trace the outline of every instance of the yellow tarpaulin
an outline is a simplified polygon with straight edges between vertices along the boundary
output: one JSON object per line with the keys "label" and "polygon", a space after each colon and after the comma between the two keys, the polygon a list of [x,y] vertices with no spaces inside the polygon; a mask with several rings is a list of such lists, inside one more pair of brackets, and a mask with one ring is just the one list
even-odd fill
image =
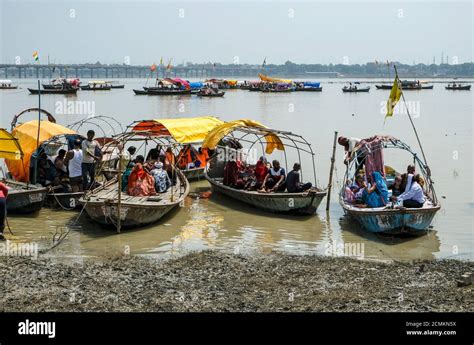
{"label": "yellow tarpaulin", "polygon": [[279,137],[274,133],[265,130],[269,128],[260,123],[256,121],[245,119],[239,120],[225,123],[217,127],[210,131],[203,143],[202,147],[204,148],[215,149],[217,145],[226,135],[239,128],[255,128],[260,130],[265,136],[266,143],[267,143],[265,151],[268,154],[270,154],[276,149],[284,151],[284,146]]}
{"label": "yellow tarpaulin", "polygon": [[8,132],[4,129],[0,129],[0,158],[8,159],[13,160],[19,160],[23,158],[23,153],[19,144],[17,140]]}
{"label": "yellow tarpaulin", "polygon": [[216,127],[222,125],[224,122],[212,116],[206,117],[183,118],[169,119],[158,119],[143,121],[134,126],[133,131],[149,131],[159,136],[172,136],[176,142],[183,144],[200,143],[204,140],[209,132]]}
{"label": "yellow tarpaulin", "polygon": [[[34,120],[22,124],[13,129],[12,134],[17,140],[24,154],[24,157],[22,161],[7,159],[5,160],[10,173],[11,173],[15,180],[23,182],[29,181],[29,168],[31,155],[37,148],[38,124],[38,120]],[[54,136],[68,134],[76,134],[76,132],[58,124],[47,121],[40,121],[40,130],[39,141],[40,145]]]}
{"label": "yellow tarpaulin", "polygon": [[286,79],[282,79],[269,77],[262,74],[259,74],[259,76],[262,81],[271,82],[280,83],[284,83],[291,84],[292,82],[292,80]]}

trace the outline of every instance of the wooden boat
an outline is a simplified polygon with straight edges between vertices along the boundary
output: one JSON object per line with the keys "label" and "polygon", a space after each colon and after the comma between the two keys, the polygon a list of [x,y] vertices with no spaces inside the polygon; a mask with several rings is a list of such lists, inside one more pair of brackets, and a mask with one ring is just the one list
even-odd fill
{"label": "wooden boat", "polygon": [[169,212],[180,205],[189,193],[189,184],[184,175],[179,171],[177,171],[178,185],[170,187],[167,192],[151,196],[132,196],[122,193],[120,207],[118,203],[118,184],[117,179],[113,179],[103,186],[88,193],[78,201],[84,206],[86,212],[92,220],[102,225],[114,225],[118,224],[120,215],[121,228],[126,228],[139,227],[154,223],[158,221]]}
{"label": "wooden boat", "polygon": [[41,90],[29,88],[28,89],[30,93],[31,94],[35,94],[35,95],[41,92],[41,94],[77,94],[77,89],[73,88],[67,89],[53,89]]}
{"label": "wooden boat", "polygon": [[161,89],[149,88],[147,90],[147,94],[150,95],[161,95],[159,96],[166,95],[189,95],[191,94],[191,90],[189,88],[188,90],[184,89],[164,89],[166,88]]}
{"label": "wooden boat", "polygon": [[[433,89],[434,85],[423,85],[425,84],[418,81],[412,81],[402,80],[401,83],[402,90],[418,90],[429,89]],[[379,84],[375,85],[377,89],[387,90],[391,90],[393,85],[385,84]]]}
{"label": "wooden boat", "polygon": [[[203,144],[203,148],[208,148],[217,151],[207,165],[205,176],[214,191],[225,195],[229,197],[266,211],[280,213],[307,214],[314,214],[322,200],[326,196],[327,191],[315,187],[300,193],[278,192],[263,192],[238,189],[223,184],[223,179],[225,166],[231,157],[242,157],[244,150],[241,143],[246,143],[255,148],[261,144],[262,148],[269,155],[275,149],[287,151],[292,149],[297,151],[297,158],[302,153],[308,153],[313,161],[313,177],[316,182],[316,175],[314,167],[314,154],[309,143],[302,137],[287,131],[280,131],[268,128],[255,121],[247,120],[238,120],[221,125],[210,132]],[[233,143],[238,143],[239,148],[232,148],[228,146],[218,145],[225,142],[231,138]],[[250,138],[255,137],[255,142]]]}
{"label": "wooden boat", "polygon": [[258,91],[262,91],[260,86],[250,85],[248,88],[248,90],[254,92]]}
{"label": "wooden boat", "polygon": [[225,94],[225,92],[223,91],[215,93],[206,93],[201,91],[196,94],[200,97],[223,97]]}
{"label": "wooden boat", "polygon": [[89,81],[87,85],[81,86],[80,85],[81,90],[86,91],[106,91],[111,90],[112,86],[109,82],[103,81]]}
{"label": "wooden boat", "polygon": [[101,87],[86,85],[84,86],[80,86],[80,89],[84,91],[107,91],[111,90],[112,87],[110,86],[99,86]]}
{"label": "wooden boat", "polygon": [[318,92],[322,91],[322,87],[320,86],[320,82],[295,82],[296,86],[295,91],[312,92]]}
{"label": "wooden boat", "polygon": [[10,80],[0,80],[0,90],[3,89],[16,89],[19,87],[15,85],[12,85],[12,81]]}
{"label": "wooden boat", "polygon": [[134,95],[148,95],[148,92],[145,90],[132,89],[134,90],[132,91],[136,94]]}
{"label": "wooden boat", "polygon": [[[122,173],[119,171],[118,175],[103,185],[88,192],[79,200],[89,217],[94,221],[102,225],[111,225],[116,227],[118,232],[123,228],[141,227],[156,222],[173,209],[182,204],[184,200],[189,193],[189,184],[185,176],[181,171],[174,169],[173,173],[176,177],[176,183],[165,192],[147,196],[131,196],[121,190],[119,182],[122,178]],[[145,141],[149,144],[154,142],[156,145],[161,143],[159,136],[151,131],[130,131],[117,135],[112,142],[106,145],[123,148],[129,143],[134,142]]]}
{"label": "wooden boat", "polygon": [[15,181],[7,179],[3,182],[10,188],[7,200],[7,212],[13,214],[28,214],[33,213],[39,210],[43,207],[46,198],[47,188],[36,185]]}
{"label": "wooden boat", "polygon": [[239,190],[225,186],[222,182],[222,178],[211,178],[208,174],[204,175],[211,185],[213,190],[232,198],[269,212],[299,214],[314,214],[322,200],[328,192],[320,190],[311,190],[306,193],[289,193],[285,192],[281,193],[262,193],[255,191],[249,191]]}
{"label": "wooden boat", "polygon": [[471,85],[459,85],[454,86],[450,84],[447,84],[449,85],[444,88],[447,90],[469,90],[471,89]]}
{"label": "wooden boat", "polygon": [[392,137],[381,137],[382,141],[367,148],[365,145],[355,149],[356,155],[346,170],[344,181],[354,178],[358,155],[368,155],[372,154],[378,150],[389,149],[398,149],[406,151],[412,155],[426,181],[425,195],[426,201],[422,208],[401,208],[395,207],[390,202],[386,207],[370,208],[361,208],[346,201],[344,197],[345,193],[345,187],[342,188],[339,197],[339,201],[345,213],[362,225],[363,228],[370,232],[375,233],[397,235],[401,234],[418,235],[426,234],[432,222],[435,215],[440,210],[440,205],[437,200],[432,181],[427,171],[426,165],[409,146],[399,140]]}
{"label": "wooden boat", "polygon": [[345,93],[350,93],[365,92],[369,92],[370,88],[370,86],[364,87],[356,87],[358,88],[352,87],[348,87],[346,86],[342,88],[342,91]]}

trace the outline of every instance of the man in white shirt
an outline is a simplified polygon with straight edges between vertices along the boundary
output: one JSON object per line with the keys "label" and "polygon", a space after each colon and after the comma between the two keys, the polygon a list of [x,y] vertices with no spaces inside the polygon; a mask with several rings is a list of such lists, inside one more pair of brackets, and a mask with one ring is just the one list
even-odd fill
{"label": "man in white shirt", "polygon": [[[100,161],[102,155],[99,144],[94,140],[95,133],[92,129],[87,132],[87,139],[82,142],[82,150],[83,154],[82,161],[82,168],[83,190],[86,191],[89,187],[93,185],[95,181],[95,170],[96,162]],[[90,183],[88,182],[90,177]]]}
{"label": "man in white shirt", "polygon": [[356,146],[360,143],[361,139],[356,138],[352,137],[351,138],[347,138],[341,135],[338,139],[338,143],[342,146],[344,146],[345,151],[344,164],[348,165],[352,158],[352,154]]}

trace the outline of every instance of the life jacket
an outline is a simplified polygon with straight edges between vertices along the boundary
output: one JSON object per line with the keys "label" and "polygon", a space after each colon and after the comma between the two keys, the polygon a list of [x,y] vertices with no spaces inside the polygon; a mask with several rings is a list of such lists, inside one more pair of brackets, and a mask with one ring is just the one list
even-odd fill
{"label": "life jacket", "polygon": [[192,162],[194,160],[192,160],[190,147],[187,147],[180,152],[178,160],[178,164],[179,168],[184,169],[187,167],[187,164]]}
{"label": "life jacket", "polygon": [[171,152],[166,152],[165,155],[167,163],[173,166],[174,166],[176,162],[175,161],[176,159],[173,153]]}

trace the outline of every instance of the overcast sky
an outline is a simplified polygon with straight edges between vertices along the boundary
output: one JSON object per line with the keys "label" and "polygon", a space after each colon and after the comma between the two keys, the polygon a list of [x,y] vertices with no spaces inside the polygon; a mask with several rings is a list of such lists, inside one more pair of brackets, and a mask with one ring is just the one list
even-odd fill
{"label": "overcast sky", "polygon": [[471,62],[473,54],[473,1],[300,1],[160,1],[104,0],[100,1],[0,0],[1,21],[0,44],[1,63],[13,63],[18,55],[23,63],[33,62],[32,53],[38,50],[41,63],[47,63],[48,53],[52,63],[79,63],[83,62],[122,63],[128,59],[132,65],[158,63],[162,55],[166,61],[172,57],[174,65],[185,61],[198,62],[244,63],[259,64],[267,57],[267,63],[281,64],[288,60],[297,63],[361,63],[390,60],[406,63],[432,63],[434,55],[438,64],[444,51],[450,62]]}

